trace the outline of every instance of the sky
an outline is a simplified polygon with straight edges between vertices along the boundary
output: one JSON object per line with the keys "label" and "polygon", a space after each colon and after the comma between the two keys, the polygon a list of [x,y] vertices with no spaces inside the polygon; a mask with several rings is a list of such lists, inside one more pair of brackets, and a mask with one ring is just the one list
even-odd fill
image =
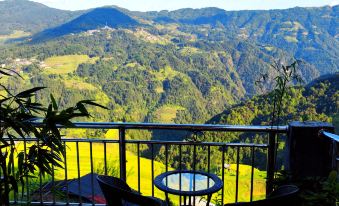
{"label": "sky", "polygon": [[218,7],[227,10],[246,10],[265,9],[263,10],[272,9],[281,9],[290,8],[298,6],[303,7],[315,7],[328,5],[333,6],[339,4],[339,0],[33,0],[33,1],[42,3],[50,7],[67,10],[80,10],[98,7],[108,5],[114,5],[128,9],[134,11],[151,11],[170,10],[174,10],[182,8],[193,8],[214,7]]}

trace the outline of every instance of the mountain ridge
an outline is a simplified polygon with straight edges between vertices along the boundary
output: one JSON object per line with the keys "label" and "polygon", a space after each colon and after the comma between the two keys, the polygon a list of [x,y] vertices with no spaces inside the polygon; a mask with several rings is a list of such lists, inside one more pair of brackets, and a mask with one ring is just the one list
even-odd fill
{"label": "mountain ridge", "polygon": [[131,27],[139,25],[137,21],[115,8],[109,7],[99,7],[101,8],[96,8],[89,11],[66,23],[54,28],[48,29],[37,34],[32,37],[36,40],[41,40],[58,37],[65,35],[71,34],[78,33],[90,30],[98,29],[103,27],[116,28],[120,27],[125,28]]}

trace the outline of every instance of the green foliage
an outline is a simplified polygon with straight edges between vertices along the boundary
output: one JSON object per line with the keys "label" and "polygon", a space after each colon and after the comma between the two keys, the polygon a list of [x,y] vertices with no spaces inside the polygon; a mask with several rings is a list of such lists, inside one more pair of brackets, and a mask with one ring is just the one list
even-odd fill
{"label": "green foliage", "polygon": [[[50,95],[50,102],[47,108],[32,99],[36,94],[45,87],[36,87],[21,92],[17,94],[13,94],[6,86],[0,84],[0,88],[5,91],[5,95],[1,95],[0,102],[0,168],[0,173],[3,177],[0,183],[0,201],[1,205],[8,204],[8,196],[11,190],[18,192],[18,183],[24,186],[26,178],[31,176],[38,172],[44,176],[54,172],[54,167],[58,168],[62,168],[65,151],[64,143],[61,140],[61,135],[57,125],[68,126],[74,126],[70,120],[79,117],[86,117],[91,116],[84,105],[90,105],[106,108],[90,100],[84,100],[77,102],[75,106],[59,111],[59,107],[53,95]],[[25,140],[32,137],[38,140],[28,147],[18,151],[15,141],[19,138]],[[21,77],[16,71],[3,68],[0,71],[0,80],[4,76],[9,76],[16,75]],[[40,124],[37,128],[36,121],[39,121]],[[17,166],[17,170],[13,169]]]}
{"label": "green foliage", "polygon": [[98,162],[94,170],[96,174],[103,174],[115,177],[118,177],[120,172],[118,160],[108,160],[106,166],[104,162]]}
{"label": "green foliage", "polygon": [[329,175],[327,179],[318,181],[316,180],[313,181],[313,183],[310,179],[308,183],[306,180],[307,186],[303,185],[304,187],[301,196],[304,200],[304,205],[307,206],[323,205],[326,206],[334,206],[338,204],[339,202],[339,176],[337,172],[336,171],[332,171]]}
{"label": "green foliage", "polygon": [[328,177],[315,177],[299,178],[297,179],[285,171],[280,172],[275,180],[275,185],[277,186],[287,184],[294,184],[298,186],[300,190],[299,195],[301,202],[303,206],[313,206],[317,205],[330,206],[336,206],[339,202],[339,177],[338,172],[333,170],[329,173]]}
{"label": "green foliage", "polygon": [[[339,86],[337,74],[318,79],[304,87],[291,87],[287,89],[283,99],[279,121],[285,124],[291,121],[317,121],[332,122],[332,116],[338,114],[338,104]],[[226,110],[222,113],[214,117],[206,123],[220,124],[243,125],[271,125],[273,105],[271,101],[272,94],[264,94],[266,95],[257,96],[249,100],[245,101]],[[237,142],[267,143],[267,135],[254,134],[230,133],[225,134],[213,132],[204,134],[206,141]],[[277,136],[281,142],[277,156],[277,168],[281,167],[285,156],[283,143],[285,139],[284,135]],[[263,153],[263,151],[255,151],[256,162],[258,159],[259,168],[264,169],[263,162],[266,162],[266,157]],[[244,151],[243,163],[249,163],[250,153]],[[339,125],[333,122],[337,128]]]}
{"label": "green foliage", "polygon": [[214,199],[212,201],[214,202],[215,206],[223,206],[222,201],[222,195],[219,191],[216,196],[215,194],[215,196]]}
{"label": "green foliage", "polygon": [[[293,82],[302,83],[302,79],[298,71],[297,70],[297,65],[301,63],[300,61],[295,61],[291,64],[286,66],[277,62],[275,62],[272,66],[275,70],[277,74],[277,75],[273,77],[274,82],[273,87],[273,91],[271,91],[269,95],[271,103],[273,106],[271,112],[272,117],[271,122],[271,126],[278,125],[280,125],[280,116],[285,103],[284,99],[287,94],[287,90],[288,88]],[[269,75],[268,74],[264,74],[256,83],[260,84],[260,86],[268,82]]]}

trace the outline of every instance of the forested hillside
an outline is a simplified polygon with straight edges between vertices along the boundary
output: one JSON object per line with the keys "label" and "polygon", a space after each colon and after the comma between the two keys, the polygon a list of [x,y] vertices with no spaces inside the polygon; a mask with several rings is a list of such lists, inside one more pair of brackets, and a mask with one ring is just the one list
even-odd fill
{"label": "forested hillside", "polygon": [[[315,121],[334,122],[337,133],[339,130],[338,118],[339,110],[339,73],[333,75],[325,76],[316,80],[305,87],[292,87],[288,89],[287,94],[283,101],[283,106],[281,118],[281,125],[285,125],[292,121]],[[249,125],[270,125],[271,115],[273,109],[270,94],[257,96],[238,105],[233,106],[205,123],[212,124]],[[204,134],[187,134],[181,135],[188,139],[194,136],[198,141],[215,142],[225,142],[268,143],[268,136],[264,134],[240,133],[204,132]],[[261,150],[256,150],[255,166],[261,169],[265,170],[266,155],[265,151]],[[206,148],[198,148],[197,157],[197,167],[206,168],[206,159],[207,157]],[[278,165],[282,167],[285,157],[284,152],[285,136],[279,135],[279,140]],[[251,158],[251,152],[249,148],[242,148],[241,155],[241,162],[245,164],[250,164]],[[236,151],[231,148],[227,148],[226,157],[226,162],[236,163]],[[214,161],[215,165],[221,165],[221,155],[219,150],[211,150],[210,156]],[[173,160],[171,163],[173,167],[177,167],[178,151],[178,147],[171,147],[172,155],[169,159]],[[159,150],[158,158],[163,160],[164,154],[164,148]],[[164,135],[158,135],[154,132],[153,138],[161,139]],[[184,166],[189,168],[193,165],[188,164]],[[169,136],[174,136],[172,132]],[[192,153],[187,153],[188,156]]]}
{"label": "forested hillside", "polygon": [[212,41],[217,37],[218,42],[230,36],[232,39],[251,40],[273,52],[277,48],[282,49],[296,58],[302,59],[316,66],[321,74],[338,71],[339,61],[337,57],[339,53],[338,31],[339,25],[338,16],[339,18],[339,6],[330,7],[328,6],[317,8],[300,8],[300,7],[283,10],[255,11],[225,11],[221,9],[214,8],[192,9],[182,9],[170,12],[166,11],[158,12],[139,13],[139,15],[152,20],[166,24],[171,23],[177,23],[184,25],[182,29],[186,29],[190,27],[203,27],[205,24],[218,29],[217,33],[207,29],[200,29],[199,35],[207,40]]}
{"label": "forested hillside", "polygon": [[[175,11],[147,12],[135,12],[116,7],[107,7],[79,12],[72,12],[53,9],[30,1],[16,0],[0,2],[0,11],[8,12],[12,9],[22,9],[21,15],[14,12],[12,17],[5,16],[0,19],[0,23],[13,19],[16,23],[7,22],[15,36],[27,35],[20,43],[8,43],[1,46],[0,60],[1,66],[14,69],[24,76],[25,84],[17,84],[13,79],[3,79],[15,93],[27,87],[40,86],[49,88],[38,97],[43,103],[47,103],[47,96],[51,92],[59,98],[61,106],[67,106],[80,99],[89,98],[99,100],[112,110],[96,110],[94,118],[99,121],[202,123],[219,113],[238,104],[242,101],[259,94],[262,90],[268,92],[272,86],[272,81],[260,89],[255,86],[255,82],[262,74],[267,73],[272,77],[277,72],[270,66],[273,62],[279,60],[287,64],[299,57],[304,62],[298,67],[305,82],[310,82],[321,74],[332,73],[338,71],[338,7],[304,8],[296,8],[284,10],[258,11],[238,11],[230,12],[215,8],[193,9],[183,9]],[[43,16],[47,13],[52,14],[60,20],[54,21]],[[0,43],[15,37],[0,36]],[[34,13],[30,25],[27,18],[29,13]],[[14,25],[27,25],[19,28]]]}
{"label": "forested hillside", "polygon": [[[280,123],[285,124],[290,121],[314,121],[319,120],[328,122],[338,114],[339,108],[339,73],[328,75],[315,80],[305,87],[295,87],[289,89],[286,96],[283,100],[283,105]],[[211,119],[207,123],[234,124],[243,124],[250,125],[248,124],[261,125],[269,125],[273,108],[272,100],[269,96],[269,94],[264,94],[266,95],[257,96],[238,105],[236,105]]]}

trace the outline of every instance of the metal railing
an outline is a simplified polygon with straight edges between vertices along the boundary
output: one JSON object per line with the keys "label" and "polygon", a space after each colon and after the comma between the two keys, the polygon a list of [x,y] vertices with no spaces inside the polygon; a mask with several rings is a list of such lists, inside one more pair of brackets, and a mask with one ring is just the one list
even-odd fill
{"label": "metal railing", "polygon": [[331,132],[327,132],[323,130],[321,132],[320,130],[320,135],[325,137],[329,139],[331,142],[331,149],[330,153],[332,160],[331,158],[332,165],[332,169],[337,170],[335,171],[339,172],[339,151],[338,147],[339,143],[339,136],[335,134],[329,133]]}
{"label": "metal railing", "polygon": [[[197,170],[197,150],[203,151],[207,151],[207,166],[206,171],[211,173],[211,150],[221,152],[221,179],[225,183],[225,154],[228,149],[234,149],[236,158],[235,185],[235,194],[234,201],[239,202],[239,168],[241,151],[245,148],[250,149],[250,164],[251,168],[250,183],[250,195],[249,200],[253,201],[254,179],[254,173],[255,151],[259,149],[265,150],[267,155],[266,170],[267,174],[266,185],[266,193],[272,191],[272,185],[274,176],[276,147],[276,135],[282,133],[287,134],[288,126],[270,127],[272,126],[248,126],[226,125],[188,124],[164,124],[142,123],[100,123],[78,122],[71,128],[98,129],[119,129],[119,140],[109,139],[95,139],[63,138],[64,144],[75,144],[78,192],[80,193],[77,203],[70,199],[68,195],[63,199],[63,203],[58,201],[55,193],[51,192],[51,201],[44,200],[43,195],[43,183],[44,179],[40,174],[38,183],[39,201],[32,201],[31,204],[84,204],[81,194],[81,190],[82,186],[79,180],[82,174],[80,155],[81,144],[89,144],[89,152],[88,150],[90,169],[90,173],[94,174],[93,151],[93,144],[101,143],[103,147],[103,151],[94,151],[97,152],[103,152],[104,160],[104,173],[107,174],[108,166],[107,161],[107,154],[112,151],[107,148],[111,145],[118,145],[119,149],[119,174],[121,179],[128,181],[127,168],[127,145],[134,145],[136,149],[137,162],[135,166],[137,169],[137,190],[141,193],[141,184],[151,184],[151,195],[154,196],[155,192],[153,181],[155,177],[155,149],[161,146],[165,147],[165,158],[164,162],[166,171],[170,170],[169,159],[170,147],[176,147],[178,151],[179,167],[174,169],[182,170],[182,165],[184,148],[189,148],[193,150],[191,158],[192,160],[192,169]],[[230,132],[253,133],[259,133],[268,134],[267,143],[263,144],[247,143],[204,142],[194,141],[174,141],[152,140],[126,140],[126,132],[129,130],[166,130],[198,132]],[[147,145],[150,151],[149,158],[151,162],[151,181],[147,183],[141,182],[141,159],[142,157],[140,147]],[[64,170],[64,180],[69,181],[69,166],[66,153],[65,151]],[[52,191],[58,186],[56,181],[54,173],[51,178]],[[91,179],[91,193],[93,199],[95,190],[92,182],[96,181],[92,174]],[[27,138],[23,141],[25,150],[30,141],[36,140]],[[223,205],[225,189],[229,189],[224,186],[221,191],[221,199]],[[14,194],[14,203],[19,203],[18,194]],[[27,195],[32,193],[27,183],[26,188]],[[63,190],[67,195],[69,187],[65,186]],[[180,196],[178,203],[182,201]],[[35,126],[39,127],[38,122]],[[27,200],[31,199],[27,196]]]}

